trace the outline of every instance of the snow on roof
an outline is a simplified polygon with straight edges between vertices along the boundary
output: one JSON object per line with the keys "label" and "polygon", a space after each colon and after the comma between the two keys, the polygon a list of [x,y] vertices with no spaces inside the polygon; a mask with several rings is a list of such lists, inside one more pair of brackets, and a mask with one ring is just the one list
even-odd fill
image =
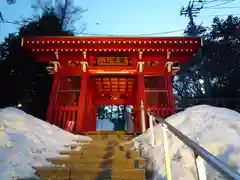
{"label": "snow on roof", "polygon": [[[240,171],[240,114],[234,111],[224,108],[220,108],[204,105],[200,105],[198,106],[194,106],[189,108],[184,111],[171,116],[166,119],[169,123],[179,130],[184,134],[199,144],[221,160],[226,163],[236,171]],[[196,176],[195,165],[193,160],[191,150],[173,135],[169,132],[169,148],[172,158],[172,167],[173,179],[177,179],[192,180],[197,179]],[[143,148],[143,154],[149,158],[149,162],[148,168],[153,170],[156,179],[162,179],[165,175],[165,170],[161,134],[161,125],[154,126],[154,132],[157,139],[157,146],[153,148],[150,145],[150,132],[149,130],[134,139],[134,143],[137,148]],[[213,179],[216,177],[220,178],[218,173],[207,165],[208,179]]]}
{"label": "snow on roof", "polygon": [[54,157],[58,155],[58,151],[66,149],[65,145],[71,144],[73,139],[82,139],[91,140],[85,136],[80,136],[74,135],[48,123],[44,121],[38,119],[32,116],[27,114],[20,110],[15,108],[6,108],[0,110],[0,180],[7,180],[15,178],[13,177],[18,177],[22,178],[27,177],[32,177],[36,171],[31,167],[35,166],[50,165],[44,158],[50,157]]}

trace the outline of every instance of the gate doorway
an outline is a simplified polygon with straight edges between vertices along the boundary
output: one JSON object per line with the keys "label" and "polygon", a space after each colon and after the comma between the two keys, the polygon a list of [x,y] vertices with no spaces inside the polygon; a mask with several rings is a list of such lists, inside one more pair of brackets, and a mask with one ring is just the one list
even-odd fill
{"label": "gate doorway", "polygon": [[96,130],[99,131],[132,131],[133,129],[133,124],[132,111],[133,107],[130,105],[100,105],[102,106],[98,106],[98,110],[96,120]]}

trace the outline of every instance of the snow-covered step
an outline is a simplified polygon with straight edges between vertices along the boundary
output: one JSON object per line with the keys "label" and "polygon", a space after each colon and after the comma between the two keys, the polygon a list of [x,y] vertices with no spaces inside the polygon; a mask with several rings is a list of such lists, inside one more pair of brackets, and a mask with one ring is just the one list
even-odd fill
{"label": "snow-covered step", "polygon": [[115,156],[124,157],[127,159],[142,159],[142,158],[139,152],[133,151],[117,151],[113,154],[115,154]]}
{"label": "snow-covered step", "polygon": [[89,131],[84,134],[86,135],[92,135],[90,134],[95,135],[109,135],[114,134],[112,135],[121,134],[126,134],[126,131]]}
{"label": "snow-covered step", "polygon": [[[88,159],[86,160],[93,159],[102,159],[103,161],[106,160],[120,160],[118,161],[127,160],[131,160],[135,161],[136,160],[143,161],[141,156],[139,155],[133,155],[135,154],[130,155],[127,153],[118,152],[106,154],[100,153],[96,154],[86,153],[80,153],[82,152],[76,153],[71,153],[67,154],[69,155],[71,159]],[[55,161],[55,158],[52,160]],[[50,161],[53,159],[49,159]],[[65,156],[64,158],[66,158]]]}
{"label": "snow-covered step", "polygon": [[65,147],[68,147],[72,149],[79,147],[86,148],[86,147],[90,147],[95,148],[93,147],[98,148],[104,148],[108,147],[108,144],[104,143],[98,143],[94,144],[92,143],[88,144],[74,143],[73,144],[69,144],[69,145]]}
{"label": "snow-covered step", "polygon": [[108,153],[100,151],[96,151],[82,150],[62,151],[59,152],[60,155],[67,155],[75,157],[81,157],[79,158],[86,157],[98,157],[103,158],[114,157],[112,156],[122,158],[124,157],[129,158],[139,158],[140,160],[141,156],[140,153],[135,151],[122,151],[117,149],[113,151],[115,152],[113,153],[110,152]]}
{"label": "snow-covered step", "polygon": [[85,159],[77,158],[70,158],[61,157],[57,158],[48,158],[47,161],[48,161],[55,165],[65,165],[69,167],[74,166],[81,166],[84,164],[85,167],[91,166],[91,164],[98,164],[100,168],[103,164],[110,168],[112,167],[117,168],[140,168],[135,166],[137,165],[135,164],[143,164],[143,160],[139,159],[139,160],[132,159],[116,158],[111,159],[93,158],[89,159],[83,158]]}
{"label": "snow-covered step", "polygon": [[97,151],[91,152],[90,150],[90,152],[86,150],[87,151],[83,151],[82,149],[80,150],[71,150],[59,151],[60,156],[61,155],[65,155],[78,156],[82,156],[87,154],[96,155],[103,155],[107,153],[103,151]]}
{"label": "snow-covered step", "polygon": [[145,171],[144,171],[140,169],[115,169],[89,168],[73,168],[66,167],[56,168],[42,167],[38,167],[37,169],[36,167],[37,175],[43,180],[50,180],[48,179],[55,180],[63,179],[80,180],[85,180],[83,179],[94,180],[98,179],[105,180],[111,179],[128,180],[141,180],[145,179]]}
{"label": "snow-covered step", "polygon": [[50,162],[55,165],[66,165],[62,170],[58,168],[37,168],[38,175],[43,178],[54,180],[58,178],[63,179],[67,177],[73,180],[78,180],[86,179],[90,180],[95,179],[100,177],[105,180],[110,179],[119,179],[117,180],[126,179],[137,179],[135,180],[145,179],[145,171],[143,168],[144,161],[139,153],[127,147],[123,147],[122,143],[129,141],[133,137],[128,135],[122,134],[107,134],[101,135],[97,134],[91,134],[92,141],[88,143],[75,143],[68,146],[72,149],[76,149],[78,150],[61,151],[59,155],[69,155],[64,157],[50,158],[46,159]]}

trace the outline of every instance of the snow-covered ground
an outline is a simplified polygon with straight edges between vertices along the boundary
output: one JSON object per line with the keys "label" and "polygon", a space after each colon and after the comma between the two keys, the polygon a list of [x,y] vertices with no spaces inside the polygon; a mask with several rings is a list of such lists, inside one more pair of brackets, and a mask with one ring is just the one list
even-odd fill
{"label": "snow-covered ground", "polygon": [[64,144],[65,145],[71,144],[73,139],[79,139],[92,140],[85,136],[77,136],[70,133],[64,131],[59,128],[25,113],[19,109],[11,108],[0,109],[0,180],[11,180],[15,177],[19,177],[23,178],[28,177],[33,177],[35,172],[32,166],[51,165],[44,159],[50,157],[56,157],[59,150],[65,150]]}
{"label": "snow-covered ground", "polygon": [[[33,176],[34,172],[33,166],[50,165],[45,159],[47,157],[57,157],[58,151],[66,149],[63,145],[71,144],[73,139],[82,139],[91,140],[87,137],[83,136],[76,136],[62,130],[55,126],[49,124],[23,112],[23,111],[13,108],[0,109],[0,180],[11,180],[15,177],[29,177]],[[167,121],[186,135],[191,139],[197,142],[202,146],[228,164],[236,171],[240,169],[240,114],[234,111],[222,108],[218,108],[202,105],[189,108],[168,118]],[[195,167],[192,156],[191,151],[174,136],[169,134],[170,144],[169,148],[173,159],[172,163],[173,179],[180,180],[196,180]],[[157,146],[152,148],[150,144],[150,132],[147,130],[146,132],[134,139],[135,145],[143,148],[144,155],[147,156],[150,162],[148,168],[153,169],[155,173],[155,180],[163,179],[165,172],[162,143],[161,138],[161,128],[158,124],[154,129],[155,134],[157,138]],[[212,180],[217,176],[216,171],[208,167],[208,180]]]}
{"label": "snow-covered ground", "polygon": [[[240,170],[240,114],[231,110],[223,108],[218,108],[205,105],[200,105],[198,106],[191,107],[166,119],[171,124],[178,129],[184,134],[199,144],[221,160],[228,164],[233,170],[238,171]],[[169,132],[169,148],[172,158],[172,171],[174,180],[197,180],[195,167],[191,151],[177,138]],[[165,174],[165,170],[163,153],[161,131],[161,126],[157,124],[154,128],[154,132],[157,139],[157,147],[152,148],[150,144],[150,132],[148,129],[146,132],[134,139],[134,143],[136,147],[143,148],[143,153],[149,160],[149,164],[148,168],[154,170],[155,180],[164,179]],[[208,180],[221,179],[218,173],[214,169],[207,166]]]}

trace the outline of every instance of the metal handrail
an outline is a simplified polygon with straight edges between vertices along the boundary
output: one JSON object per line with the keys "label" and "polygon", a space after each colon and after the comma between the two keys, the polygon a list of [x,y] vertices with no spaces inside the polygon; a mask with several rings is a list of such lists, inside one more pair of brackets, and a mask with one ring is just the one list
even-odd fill
{"label": "metal handrail", "polygon": [[217,170],[226,178],[230,180],[240,180],[240,174],[231,170],[229,166],[223,162],[218,159],[218,158],[190,139],[181,132],[175,128],[163,119],[162,118],[154,117],[151,112],[152,111],[148,111],[148,115],[151,116],[153,116],[157,122],[162,124],[166,126],[167,129],[171,132],[178,138],[186,145],[191,148],[196,155],[201,157],[203,159],[209,164]]}

